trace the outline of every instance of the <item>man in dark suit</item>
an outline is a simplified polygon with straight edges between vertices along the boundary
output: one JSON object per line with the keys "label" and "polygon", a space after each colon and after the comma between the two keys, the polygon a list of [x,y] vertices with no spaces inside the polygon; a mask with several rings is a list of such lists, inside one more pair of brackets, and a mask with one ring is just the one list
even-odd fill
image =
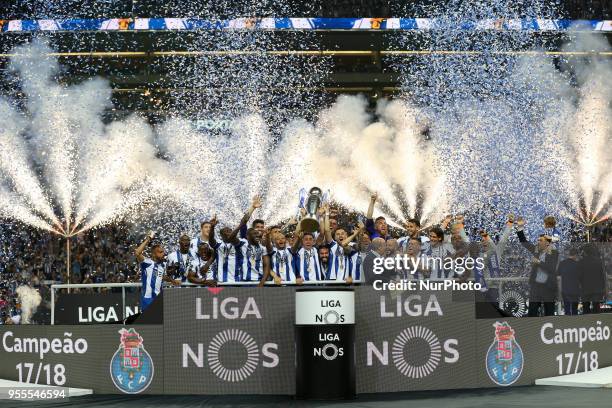
{"label": "man in dark suit", "polygon": [[581,287],[580,276],[581,269],[579,259],[579,250],[574,246],[568,249],[567,258],[560,262],[558,268],[558,274],[561,278],[561,289],[564,310],[566,315],[576,315],[578,304],[580,300]]}
{"label": "man in dark suit", "polygon": [[540,315],[539,307],[543,305],[545,317],[554,315],[555,302],[557,291],[557,275],[556,273],[559,254],[552,244],[552,238],[544,234],[540,235],[536,245],[528,242],[523,231],[525,223],[524,218],[519,218],[517,222],[517,236],[522,245],[532,254],[532,267],[529,278],[530,287],[528,317],[536,317]]}
{"label": "man in dark suit", "polygon": [[395,268],[388,269],[384,267],[383,263],[386,251],[386,241],[382,238],[373,238],[370,251],[366,255],[363,262],[363,266],[364,280],[368,285],[372,285],[374,281],[379,280],[382,282],[389,282],[395,277]]}

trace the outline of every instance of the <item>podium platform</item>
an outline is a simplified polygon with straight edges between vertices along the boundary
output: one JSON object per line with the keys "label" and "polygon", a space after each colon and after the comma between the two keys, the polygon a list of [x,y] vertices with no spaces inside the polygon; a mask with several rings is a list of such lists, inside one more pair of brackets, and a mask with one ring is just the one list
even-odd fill
{"label": "podium platform", "polygon": [[[93,394],[93,389],[87,389],[67,387],[62,387],[49,385],[39,384],[26,383],[15,381],[0,379],[0,389],[3,389],[5,394],[9,389],[19,390],[17,389],[51,389],[49,390],[58,389],[56,390],[65,389],[67,392],[67,397],[73,397],[89,395]],[[55,399],[53,398],[45,398],[48,399]],[[63,399],[58,397],[57,399]]]}
{"label": "podium platform", "polygon": [[565,375],[561,376],[536,379],[535,384],[538,385],[561,386],[570,387],[597,388],[612,388],[612,366],[608,367],[581,373]]}

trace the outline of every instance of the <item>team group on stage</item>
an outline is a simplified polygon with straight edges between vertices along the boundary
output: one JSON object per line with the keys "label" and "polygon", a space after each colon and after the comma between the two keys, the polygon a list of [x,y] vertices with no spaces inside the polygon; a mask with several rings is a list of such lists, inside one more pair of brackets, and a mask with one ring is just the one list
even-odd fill
{"label": "team group on stage", "polygon": [[[581,301],[585,306],[587,297],[594,307],[605,295],[605,285],[597,285],[604,274],[603,265],[596,265],[597,248],[587,245],[584,250],[584,261],[576,250],[569,249],[567,258],[559,262],[559,245],[561,236],[553,216],[544,218],[544,227],[535,244],[529,243],[524,233],[525,219],[508,216],[505,227],[496,242],[487,231],[479,231],[480,239],[472,242],[465,231],[463,216],[448,216],[438,225],[428,227],[426,236],[418,219],[409,219],[404,225],[406,234],[398,238],[392,237],[385,217],[372,218],[377,195],[372,195],[365,223],[359,222],[353,230],[339,224],[328,204],[323,204],[317,211],[319,230],[313,233],[301,231],[300,223],[293,219],[283,226],[266,227],[264,220],[256,219],[247,227],[254,212],[263,203],[259,197],[254,197],[251,205],[235,228],[223,227],[217,232],[217,217],[202,222],[200,232],[192,239],[187,235],[180,236],[177,248],[167,254],[162,245],[153,243],[154,234],[150,232],[135,251],[140,267],[140,277],[143,283],[141,301],[145,309],[161,291],[164,280],[172,285],[191,284],[213,286],[220,284],[275,284],[356,283],[391,282],[404,279],[411,279],[475,281],[487,292],[487,279],[501,276],[501,263],[505,248],[513,230],[532,258],[529,279],[529,315],[537,315],[541,310],[547,315],[553,314],[557,289],[557,276],[561,275],[566,314],[575,314],[577,305]],[[398,256],[423,262],[411,262],[401,266],[378,268],[380,258]],[[444,260],[460,261],[470,257],[480,260],[468,268],[452,269]],[[590,284],[584,300],[576,291]],[[580,272],[587,261],[591,262],[588,276]],[[144,252],[149,247],[149,257],[145,257]]]}

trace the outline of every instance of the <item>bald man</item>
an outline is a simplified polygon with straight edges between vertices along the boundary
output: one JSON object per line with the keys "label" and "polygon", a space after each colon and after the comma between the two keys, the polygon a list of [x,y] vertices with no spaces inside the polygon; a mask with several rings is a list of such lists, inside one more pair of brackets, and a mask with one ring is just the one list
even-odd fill
{"label": "bald man", "polygon": [[193,269],[196,258],[190,251],[190,238],[187,234],[182,234],[179,239],[178,249],[168,254],[167,260],[168,262],[168,274],[174,279],[179,279],[184,283],[187,279],[189,272]]}
{"label": "bald man", "polygon": [[382,265],[381,263],[387,252],[386,243],[383,238],[374,238],[371,243],[371,250],[365,255],[363,266],[364,280],[368,285],[372,285],[374,281],[379,280],[383,282],[388,282],[392,279],[393,271],[383,270],[379,273],[375,273],[375,265]]}

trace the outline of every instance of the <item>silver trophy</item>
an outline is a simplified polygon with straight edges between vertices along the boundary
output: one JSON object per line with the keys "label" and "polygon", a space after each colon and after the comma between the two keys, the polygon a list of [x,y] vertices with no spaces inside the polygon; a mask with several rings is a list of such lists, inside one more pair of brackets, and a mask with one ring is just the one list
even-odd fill
{"label": "silver trophy", "polygon": [[306,215],[301,219],[300,223],[300,227],[301,231],[308,232],[312,233],[319,230],[318,214],[318,210],[322,203],[322,191],[319,187],[314,187],[310,189],[307,199],[304,204],[304,208],[306,211]]}

